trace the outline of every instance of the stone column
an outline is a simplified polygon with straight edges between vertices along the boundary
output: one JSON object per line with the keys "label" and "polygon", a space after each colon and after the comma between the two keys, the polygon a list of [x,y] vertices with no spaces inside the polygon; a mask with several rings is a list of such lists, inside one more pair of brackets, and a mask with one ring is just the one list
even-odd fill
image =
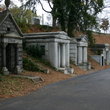
{"label": "stone column", "polygon": [[107,51],[106,60],[106,64],[109,65],[110,63],[110,51]]}
{"label": "stone column", "polygon": [[16,62],[15,60],[16,64],[15,73],[19,74],[20,72],[21,74],[21,69],[19,63],[19,44],[16,44],[16,57],[15,55],[16,59]]}
{"label": "stone column", "polygon": [[61,46],[62,45],[58,44],[58,65],[59,69],[61,65]]}
{"label": "stone column", "polygon": [[65,57],[66,61],[66,66],[69,67],[70,63],[70,44],[68,43],[67,42],[65,51],[66,53],[66,59]]}
{"label": "stone column", "polygon": [[61,62],[62,65],[60,66],[65,67],[65,51],[66,53],[65,48],[65,44],[62,44],[62,61],[61,59],[62,63]]}
{"label": "stone column", "polygon": [[83,61],[85,63],[87,63],[87,47],[84,47],[83,52],[83,58],[84,56]]}
{"label": "stone column", "polygon": [[56,43],[53,43],[53,49],[52,47],[53,53],[52,52],[53,59],[53,63],[54,67],[58,68],[58,43],[54,42]]}
{"label": "stone column", "polygon": [[80,46],[78,46],[78,64],[81,64],[82,62],[82,47]]}
{"label": "stone column", "polygon": [[3,61],[2,59],[3,66],[2,71],[4,75],[8,75],[9,73],[9,72],[6,66],[6,48],[7,44],[5,43],[4,42],[3,46],[2,50],[3,48],[2,55]]}

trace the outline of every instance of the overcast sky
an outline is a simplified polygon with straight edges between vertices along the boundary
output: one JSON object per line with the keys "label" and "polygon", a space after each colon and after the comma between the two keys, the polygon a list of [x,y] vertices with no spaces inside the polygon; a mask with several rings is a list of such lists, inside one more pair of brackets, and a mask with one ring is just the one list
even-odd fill
{"label": "overcast sky", "polygon": [[[100,19],[103,18],[108,18],[110,23],[110,0],[104,0],[105,8],[103,10],[98,16]],[[37,7],[37,14],[42,17],[43,15],[44,17],[44,24],[48,24],[49,21],[50,25],[52,23],[50,22],[51,20],[49,16],[50,16],[50,15],[43,11],[40,5],[38,6]],[[43,1],[43,5],[46,10],[50,11],[51,10],[48,5],[48,3],[44,2]],[[20,6],[20,4],[19,0],[11,0],[18,6]],[[4,0],[1,2],[3,3],[0,3],[1,4],[4,4]],[[108,31],[110,34],[110,29]],[[1,1],[2,0],[0,0],[0,1]]]}
{"label": "overcast sky", "polygon": [[[98,16],[101,20],[103,18],[107,18],[109,21],[110,23],[110,0],[104,0],[105,7],[101,13],[100,12]],[[110,26],[109,29],[107,32],[108,33],[110,33]],[[103,31],[102,30],[102,32],[103,32]]]}

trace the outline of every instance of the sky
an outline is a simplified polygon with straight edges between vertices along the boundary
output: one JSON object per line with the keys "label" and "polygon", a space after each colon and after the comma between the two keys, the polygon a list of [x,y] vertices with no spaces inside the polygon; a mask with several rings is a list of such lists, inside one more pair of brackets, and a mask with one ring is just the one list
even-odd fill
{"label": "sky", "polygon": [[[98,14],[98,16],[100,19],[105,18],[107,18],[109,21],[110,24],[110,0],[104,0],[105,7],[102,12]],[[108,33],[110,33],[110,25],[109,28],[107,32]],[[104,33],[104,31],[102,30],[100,31]]]}
{"label": "sky", "polygon": [[[49,25],[47,24],[52,25],[52,18],[50,14],[43,11],[40,5],[37,5],[37,15],[41,17],[42,18],[41,23],[42,25],[42,23],[46,25]],[[98,14],[98,16],[100,19],[104,18],[108,18],[108,19],[110,23],[110,0],[104,0],[105,7],[102,12]],[[44,8],[49,11],[51,10],[47,2],[45,0],[43,3]],[[20,6],[20,2],[17,0],[11,0],[16,4],[18,5],[16,6]],[[109,30],[108,29],[107,33],[110,33],[110,27]],[[4,0],[1,2],[3,3],[0,3],[1,4],[4,4]],[[103,30],[102,31],[103,33]]]}
{"label": "sky", "polygon": [[[40,5],[37,5],[36,7],[37,11],[37,15],[38,15],[40,19],[41,17],[41,22],[40,20],[41,24],[48,25],[52,26],[52,18],[50,13],[45,13],[47,12],[43,11]],[[45,0],[43,3],[44,10],[45,8],[47,11],[51,11],[51,10],[47,2]],[[21,5],[19,1],[20,0],[11,0],[18,6],[20,6]],[[4,1],[6,0],[2,0],[2,1],[0,4],[4,4]],[[1,0],[0,0],[0,1],[1,1]]]}

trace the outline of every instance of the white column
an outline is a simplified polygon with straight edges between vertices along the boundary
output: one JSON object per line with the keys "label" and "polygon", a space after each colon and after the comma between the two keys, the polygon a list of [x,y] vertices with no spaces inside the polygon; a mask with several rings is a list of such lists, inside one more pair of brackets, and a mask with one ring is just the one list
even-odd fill
{"label": "white column", "polygon": [[104,59],[107,59],[106,50],[104,48],[102,54],[104,55]]}
{"label": "white column", "polygon": [[62,65],[60,66],[65,67],[65,44],[62,44],[62,61],[61,59],[62,63],[61,62]]}
{"label": "white column", "polygon": [[61,65],[61,46],[62,45],[58,44],[58,65],[59,69]]}
{"label": "white column", "polygon": [[58,68],[58,43],[53,43],[53,49],[52,47],[53,53],[52,52],[53,59],[53,63],[54,67]]}
{"label": "white column", "polygon": [[83,54],[83,58],[84,56],[83,61],[85,63],[87,63],[87,47],[84,47]]}
{"label": "white column", "polygon": [[107,51],[106,60],[106,64],[109,65],[110,63],[110,51]]}
{"label": "white column", "polygon": [[82,47],[80,45],[78,48],[78,64],[81,64],[82,62]]}
{"label": "white column", "polygon": [[22,71],[20,66],[19,63],[19,44],[17,44],[16,47],[16,57],[15,55],[16,59],[15,63],[16,61],[16,65],[15,72],[18,74],[22,72],[20,71]]}
{"label": "white column", "polygon": [[110,49],[108,52],[108,63],[110,66]]}
{"label": "white column", "polygon": [[66,61],[66,66],[69,67],[70,63],[70,44],[68,43],[67,42],[65,50],[66,54],[66,59],[65,57]]}

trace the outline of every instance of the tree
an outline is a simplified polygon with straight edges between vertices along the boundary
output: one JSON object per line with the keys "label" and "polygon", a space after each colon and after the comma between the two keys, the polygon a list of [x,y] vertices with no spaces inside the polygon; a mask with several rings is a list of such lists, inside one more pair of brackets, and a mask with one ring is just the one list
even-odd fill
{"label": "tree", "polygon": [[37,15],[32,12],[33,11],[26,9],[28,10],[23,10],[23,9],[16,7],[11,8],[10,10],[12,13],[14,17],[18,24],[23,22],[24,23],[31,23],[31,21],[32,17],[37,16]]}
{"label": "tree", "polygon": [[[65,23],[66,28],[68,33],[68,35],[72,37],[74,34],[74,32],[79,30],[80,31],[85,32],[89,30],[92,30],[93,28],[97,28],[97,20],[96,22],[97,15],[103,8],[103,0],[68,0],[70,1],[64,0],[60,0],[57,2],[61,2],[61,5],[56,8],[59,9],[60,16],[57,17],[60,19],[61,19],[60,21],[65,20],[62,24],[60,23],[61,25]],[[65,15],[64,16],[62,20],[62,17],[62,15]],[[65,4],[62,3],[65,1]],[[63,14],[62,13],[60,12],[63,12]],[[62,8],[62,11],[61,10]]]}
{"label": "tree", "polygon": [[108,30],[109,26],[109,20],[107,18],[103,18],[102,21],[100,28],[106,32]]}
{"label": "tree", "polygon": [[24,31],[28,30],[28,27],[31,26],[32,17],[38,16],[35,14],[30,10],[29,9],[25,10],[22,9],[17,7],[14,7],[10,9],[11,13],[12,13],[16,21],[20,28],[21,28],[22,32],[26,32]]}
{"label": "tree", "polygon": [[[50,11],[52,12],[49,12],[45,10],[41,1],[42,0],[27,0],[26,4],[24,5],[28,8],[34,7],[33,8],[34,12],[35,10],[36,3],[40,3],[42,7],[43,10],[47,12],[52,14],[53,18],[53,24],[54,26],[57,19],[60,25],[62,30],[67,32],[70,37],[74,36],[74,32],[78,30],[84,32],[90,30],[94,29],[92,28],[97,28],[97,20],[96,22],[97,15],[103,8],[103,0],[47,0],[48,3],[52,10]],[[52,6],[51,4],[52,2]]]}

